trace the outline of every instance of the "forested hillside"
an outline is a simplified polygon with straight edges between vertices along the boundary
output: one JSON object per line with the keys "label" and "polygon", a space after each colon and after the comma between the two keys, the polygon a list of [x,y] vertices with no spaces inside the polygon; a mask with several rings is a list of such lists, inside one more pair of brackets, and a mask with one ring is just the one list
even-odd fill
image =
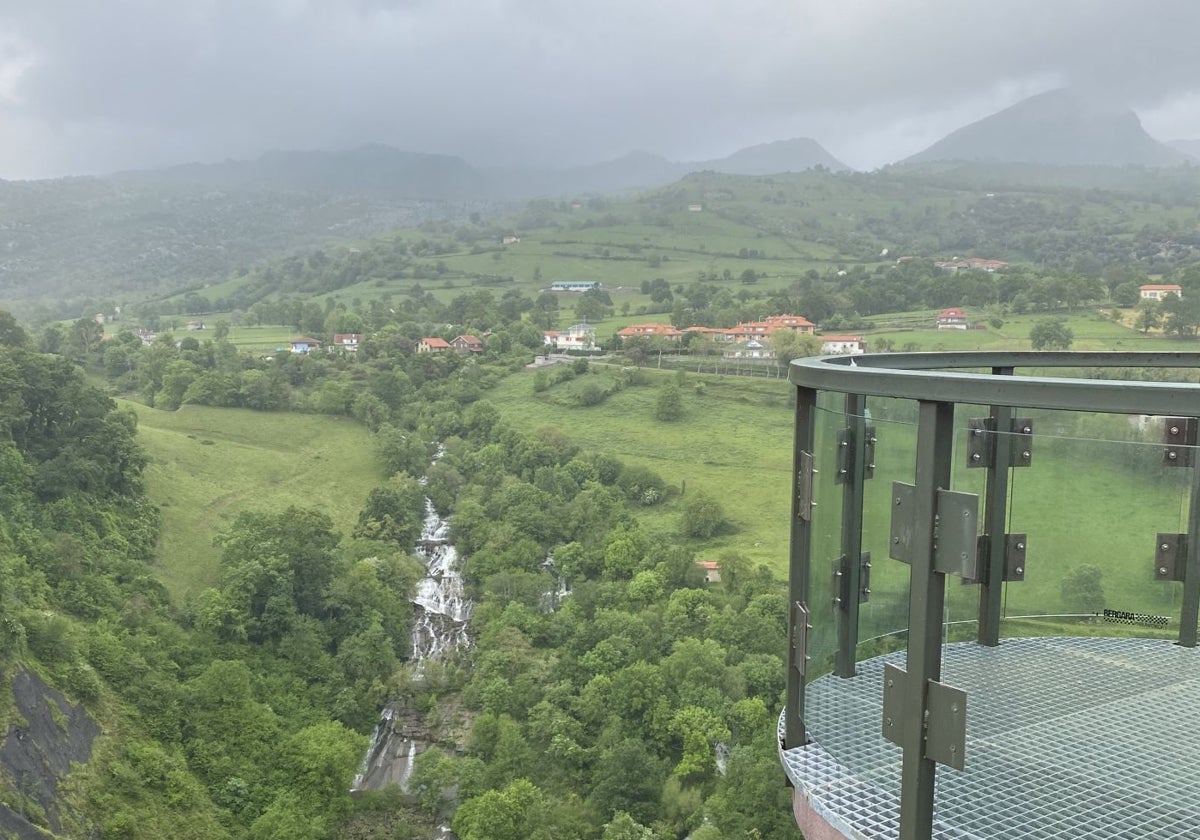
{"label": "forested hillside", "polygon": [[[249,373],[282,383],[283,404],[253,404],[263,423],[285,405],[301,404],[353,415],[374,429],[382,470],[352,533],[338,533],[323,513],[298,507],[277,514],[246,509],[221,530],[217,584],[184,603],[174,602],[160,582],[159,515],[141,487],[144,458],[132,416],[87,384],[70,359],[36,352],[22,328],[7,320],[0,362],[5,380],[3,540],[6,677],[38,673],[100,725],[91,755],[48,800],[9,766],[0,767],[2,798],[16,818],[60,836],[190,837],[423,837],[447,819],[464,840],[616,836],[637,829],[646,837],[796,837],[775,756],[774,720],[782,686],[786,609],[781,582],[735,553],[724,554],[725,583],[713,589],[695,562],[687,506],[706,502],[702,491],[678,501],[652,471],[578,448],[557,429],[518,433],[486,402],[487,389],[527,352],[492,351],[484,360],[414,355],[406,344],[381,344],[358,359],[282,359],[264,372],[217,341],[189,349],[168,344],[135,350],[133,365],[113,381],[144,384],[155,403],[164,386],[148,372],[194,365],[204,386],[181,390],[182,402],[204,398],[218,382],[250,395]],[[419,571],[409,555],[420,530],[426,493],[450,517],[476,607],[470,628],[476,647],[462,658],[415,672],[409,663],[412,592]],[[408,801],[375,795],[353,802],[347,792],[380,708],[391,700],[420,716],[439,743],[417,759]],[[638,525],[637,509],[669,503],[680,511],[679,525],[664,531]],[[78,360],[102,371],[98,348]],[[430,467],[437,443],[445,453]]]}

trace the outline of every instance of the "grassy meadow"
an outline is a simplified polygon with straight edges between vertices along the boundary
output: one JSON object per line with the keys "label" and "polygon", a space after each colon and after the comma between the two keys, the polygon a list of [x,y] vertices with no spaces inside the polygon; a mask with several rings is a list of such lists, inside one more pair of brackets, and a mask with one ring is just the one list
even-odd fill
{"label": "grassy meadow", "polygon": [[175,412],[160,411],[130,402],[139,419],[139,440],[150,460],[145,475],[149,498],[162,509],[163,526],[159,554],[160,576],[176,600],[187,599],[216,581],[220,549],[212,541],[241,511],[281,511],[292,505],[317,509],[329,515],[340,530],[349,532],[370,490],[382,480],[367,430],[351,420],[291,413],[262,413],[247,410],[186,406]]}
{"label": "grassy meadow", "polygon": [[[642,464],[658,472],[669,485],[688,494],[701,489],[719,500],[737,530],[707,542],[701,547],[706,557],[728,549],[739,551],[756,563],[766,563],[781,575],[786,569],[792,423],[789,387],[785,381],[687,375],[681,388],[684,408],[683,420],[667,423],[653,419],[659,384],[676,379],[674,374],[647,372],[650,384],[625,388],[595,407],[576,408],[573,395],[583,380],[623,376],[621,367],[592,364],[592,373],[534,395],[532,372],[523,372],[510,376],[486,396],[515,427],[529,429],[555,425],[583,448],[612,455],[630,464]],[[678,497],[657,507],[640,509],[645,524],[674,532],[681,504]]]}
{"label": "grassy meadow", "polygon": [[[593,364],[589,373],[534,393],[534,373],[522,372],[509,377],[486,397],[518,428],[558,427],[579,445],[653,468],[675,489],[704,490],[718,499],[736,529],[695,547],[704,559],[733,549],[785,576],[788,556],[792,423],[791,386],[779,379],[685,374],[681,386],[685,415],[677,422],[656,421],[654,404],[663,385],[676,380],[676,373],[645,370],[648,384],[625,387],[596,406],[579,407],[574,396],[584,383],[628,375],[620,368]],[[1135,434],[1124,418],[1048,414],[1036,420],[1033,465],[1012,471],[1013,493],[1006,530],[1029,534],[1026,579],[1007,586],[1006,611],[1011,616],[1078,612],[1079,606],[1063,592],[1063,582],[1080,564],[1100,568],[1106,607],[1171,616],[1178,610],[1176,585],[1155,582],[1152,569],[1155,533],[1186,531],[1186,476],[1162,468],[1157,427]],[[871,399],[870,406],[878,431],[875,478],[868,482],[864,548],[873,554],[872,599],[863,607],[863,638],[904,627],[908,569],[888,557],[892,481],[913,482],[916,427],[910,402]],[[839,398],[831,397],[820,426],[817,445],[819,528],[813,540],[816,570],[840,553],[841,488],[832,482],[833,435],[844,423]],[[957,432],[954,489],[983,495],[986,471],[965,469],[965,431]],[[948,618],[969,619],[976,609],[978,589],[949,582]],[[682,502],[677,495],[657,507],[641,510],[645,524],[674,532]],[[828,574],[814,573],[814,604],[829,598]],[[969,417],[987,415],[986,407],[961,406],[955,426],[963,430]]]}

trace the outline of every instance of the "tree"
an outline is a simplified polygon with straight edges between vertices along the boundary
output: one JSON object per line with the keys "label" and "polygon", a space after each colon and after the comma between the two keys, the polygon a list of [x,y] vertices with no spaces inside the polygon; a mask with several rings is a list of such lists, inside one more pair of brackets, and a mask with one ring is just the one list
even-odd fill
{"label": "tree", "polygon": [[517,779],[502,790],[490,790],[475,798],[469,799],[460,806],[453,820],[453,830],[463,840],[528,840],[547,836],[544,817],[547,807],[544,795],[539,789],[526,779]]}
{"label": "tree", "polygon": [[672,422],[681,418],[683,414],[683,406],[681,393],[679,387],[673,383],[668,383],[661,387],[655,405],[654,419],[665,422]]}
{"label": "tree", "polygon": [[29,335],[9,312],[0,309],[0,345],[12,347],[23,347],[29,344]]}
{"label": "tree", "polygon": [[1030,337],[1033,349],[1038,350],[1068,350],[1073,342],[1074,333],[1062,319],[1042,319],[1037,322],[1030,331]]}
{"label": "tree", "polygon": [[1063,579],[1060,585],[1060,592],[1068,608],[1082,612],[1097,613],[1103,610],[1106,598],[1102,583],[1103,570],[1093,564],[1083,564],[1072,569]]}
{"label": "tree", "polygon": [[685,537],[700,539],[707,539],[717,534],[727,525],[724,510],[716,499],[701,490],[694,493],[685,500],[680,520],[680,530]]}
{"label": "tree", "polygon": [[1159,307],[1156,301],[1150,300],[1143,300],[1137,305],[1136,326],[1144,333],[1148,333],[1150,329],[1157,327],[1161,324],[1161,317]]}
{"label": "tree", "polygon": [[392,541],[405,548],[413,545],[420,534],[425,511],[425,499],[423,490],[417,481],[404,472],[394,474],[385,486],[373,488],[360,515],[354,535],[379,540]]}
{"label": "tree", "polygon": [[617,811],[610,822],[605,825],[602,840],[659,840],[659,835],[639,823],[625,811]]}

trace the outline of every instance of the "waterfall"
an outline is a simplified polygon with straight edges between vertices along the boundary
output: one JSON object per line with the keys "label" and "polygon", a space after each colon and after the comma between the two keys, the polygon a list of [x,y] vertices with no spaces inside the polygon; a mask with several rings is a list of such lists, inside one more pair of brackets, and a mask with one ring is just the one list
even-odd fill
{"label": "waterfall", "polygon": [[448,543],[449,523],[438,515],[430,499],[425,498],[426,514],[416,552],[426,563],[426,577],[419,582],[414,602],[415,606],[412,633],[412,660],[417,663],[418,672],[422,663],[429,660],[444,660],[447,655],[470,646],[467,629],[472,604],[465,596],[456,547]]}
{"label": "waterfall", "polygon": [[[414,551],[425,563],[426,575],[419,583],[413,599],[414,615],[411,631],[412,649],[411,658],[419,677],[427,661],[442,661],[470,645],[467,629],[473,603],[466,598],[456,549],[449,541],[450,523],[438,514],[431,500],[425,497],[425,514],[421,534]],[[384,708],[350,792],[396,785],[405,790],[418,754],[428,748],[429,741],[419,714],[394,702]],[[439,444],[434,461],[441,457],[442,449]]]}

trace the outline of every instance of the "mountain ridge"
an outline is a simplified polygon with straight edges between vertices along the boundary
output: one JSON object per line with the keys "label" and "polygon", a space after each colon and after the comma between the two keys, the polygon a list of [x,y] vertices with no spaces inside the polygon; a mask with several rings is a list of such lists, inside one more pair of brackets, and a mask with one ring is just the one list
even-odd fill
{"label": "mountain ridge", "polygon": [[1072,88],[1063,88],[1035,95],[954,131],[924,150],[901,161],[906,164],[945,161],[1033,163],[1055,165],[1081,165],[1170,167],[1188,162],[1192,159],[1183,152],[1156,140],[1148,134],[1133,109],[1095,94]]}

